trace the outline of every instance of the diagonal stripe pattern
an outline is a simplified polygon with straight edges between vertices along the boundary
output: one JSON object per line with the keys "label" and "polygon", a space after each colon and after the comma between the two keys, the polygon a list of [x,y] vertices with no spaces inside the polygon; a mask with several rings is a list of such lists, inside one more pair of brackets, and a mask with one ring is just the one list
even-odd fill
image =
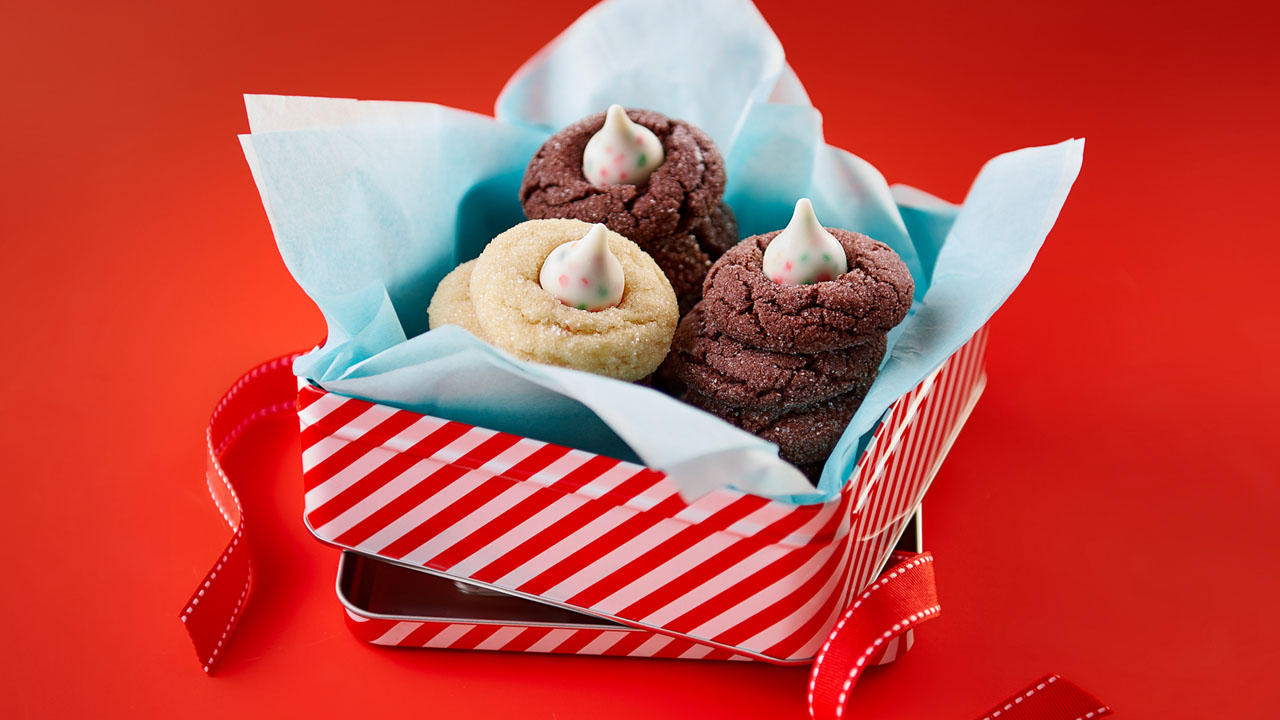
{"label": "diagonal stripe pattern", "polygon": [[[299,392],[306,518],[315,535],[324,542],[545,600],[640,629],[661,630],[638,642],[633,634],[620,635],[612,646],[600,637],[529,630],[514,633],[458,623],[401,630],[383,628],[382,644],[552,651],[580,642],[575,652],[683,657],[735,654],[783,664],[810,662],[850,599],[874,581],[985,384],[984,359],[987,333],[985,328],[888,410],[840,496],[822,505],[792,506],[722,487],[688,503],[663,473],[638,465],[491,430],[400,410],[307,387]],[[896,640],[891,654],[904,652],[911,639]]]}

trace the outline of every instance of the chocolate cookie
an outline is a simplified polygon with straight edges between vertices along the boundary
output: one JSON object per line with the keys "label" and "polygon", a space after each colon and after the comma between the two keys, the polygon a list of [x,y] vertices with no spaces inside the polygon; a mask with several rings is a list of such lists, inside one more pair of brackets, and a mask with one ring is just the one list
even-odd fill
{"label": "chocolate cookie", "polygon": [[690,310],[701,298],[703,281],[712,264],[712,259],[701,248],[693,235],[685,233],[659,238],[640,245],[657,263],[666,275],[676,294],[681,314]]}
{"label": "chocolate cookie", "polygon": [[780,457],[800,467],[824,461],[836,444],[865,396],[868,387],[861,387],[845,394],[826,400],[781,411],[769,411],[729,406],[694,392],[687,392],[682,399],[688,403],[712,413],[732,424],[778,445]]}
{"label": "chocolate cookie", "polygon": [[689,228],[689,233],[695,237],[701,250],[714,261],[739,242],[738,227],[735,215],[727,204],[722,202],[708,214],[694,221]]}
{"label": "chocolate cookie", "polygon": [[686,233],[679,233],[640,243],[642,248],[651,255],[667,275],[677,295],[681,313],[686,313],[701,299],[704,279],[713,262],[727,250],[738,242],[736,218],[727,204],[721,203],[709,215],[696,219]]}
{"label": "chocolate cookie", "polygon": [[823,469],[826,463],[825,459],[821,460],[802,464],[796,466],[815,487],[818,485]]}
{"label": "chocolate cookie", "polygon": [[890,247],[858,233],[835,228],[826,228],[845,249],[849,270],[835,279],[806,285],[781,285],[766,276],[762,269],[764,249],[781,230],[748,238],[727,251],[711,268],[703,287],[706,321],[728,336],[749,345],[786,352],[832,350],[865,342],[868,336],[882,335],[902,321],[909,312],[915,284],[905,264]]}
{"label": "chocolate cookie", "polygon": [[688,231],[694,221],[713,212],[720,204],[726,181],[723,158],[709,137],[696,126],[648,110],[628,110],[627,115],[633,121],[650,129],[662,143],[665,160],[642,185],[614,185],[602,188],[591,185],[582,172],[583,153],[589,139],[604,126],[605,112],[592,115],[556,133],[539,149],[527,167],[520,191],[521,203],[528,218],[573,218],[604,225],[643,246],[649,240]]}
{"label": "chocolate cookie", "polygon": [[677,393],[689,390],[722,404],[772,411],[808,404],[857,390],[864,393],[875,378],[886,349],[885,335],[867,336],[864,342],[849,348],[808,354],[783,353],[747,346],[725,335],[704,320],[704,303],[699,303],[681,321],[674,336],[672,350],[659,371],[662,380]]}

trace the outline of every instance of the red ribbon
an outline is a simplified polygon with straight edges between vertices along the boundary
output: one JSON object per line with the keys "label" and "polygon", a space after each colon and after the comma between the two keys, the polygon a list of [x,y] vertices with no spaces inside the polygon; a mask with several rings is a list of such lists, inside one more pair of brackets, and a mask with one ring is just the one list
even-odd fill
{"label": "red ribbon", "polygon": [[[297,383],[291,369],[298,352],[259,365],[240,378],[222,397],[212,415],[206,434],[208,461],[206,480],[211,496],[233,533],[221,555],[196,589],[180,616],[205,672],[212,675],[245,608],[252,586],[252,565],[249,557],[243,509],[221,460],[234,441],[261,420],[295,410]],[[842,720],[850,694],[859,677],[889,640],[940,614],[931,555],[896,553],[897,562],[864,591],[844,613],[814,660],[808,695],[810,716],[816,720]],[[993,708],[980,720],[1094,720],[1112,712],[1092,696],[1056,675],[1047,675]]]}
{"label": "red ribbon", "polygon": [[[931,553],[894,555],[899,562],[887,570],[844,612],[816,657],[810,679],[808,700],[810,717],[816,720],[841,720],[845,715],[849,696],[858,679],[885,643],[919,624],[935,618],[942,612],[937,596]],[[1111,710],[1086,692],[1056,675],[1047,675],[994,707],[980,720],[1092,720],[1111,714]]]}
{"label": "red ribbon", "polygon": [[259,365],[241,377],[224,395],[215,408],[206,431],[207,466],[206,483],[215,504],[233,533],[221,555],[192,594],[180,616],[205,672],[212,675],[221,659],[224,649],[246,606],[252,585],[252,569],[245,530],[245,519],[239,499],[222,464],[223,456],[236,439],[261,420],[295,410],[297,382],[292,372],[292,361],[301,353],[293,353]]}

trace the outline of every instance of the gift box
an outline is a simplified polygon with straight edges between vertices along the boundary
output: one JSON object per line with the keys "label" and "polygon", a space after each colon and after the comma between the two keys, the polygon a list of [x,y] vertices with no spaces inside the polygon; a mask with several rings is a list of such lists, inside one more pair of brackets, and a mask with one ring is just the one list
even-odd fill
{"label": "gift box", "polygon": [[417,568],[473,585],[729,653],[780,664],[808,664],[846,604],[877,577],[985,385],[984,361],[987,333],[984,328],[929,376],[891,406],[838,496],[825,502],[798,506],[723,487],[688,503],[663,472],[617,459],[307,387],[299,392],[306,521],[314,536],[327,544]]}

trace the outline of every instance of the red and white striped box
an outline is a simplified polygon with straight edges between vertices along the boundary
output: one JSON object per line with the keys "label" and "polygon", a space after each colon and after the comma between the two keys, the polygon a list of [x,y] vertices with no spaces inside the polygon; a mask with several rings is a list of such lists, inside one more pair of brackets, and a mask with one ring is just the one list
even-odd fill
{"label": "red and white striped box", "polygon": [[[987,332],[984,327],[923,381],[890,406],[840,495],[826,503],[797,506],[723,488],[686,503],[662,472],[612,458],[304,387],[299,393],[306,521],[314,536],[326,543],[517,597],[586,614],[641,631],[740,656],[786,665],[809,663],[849,600],[876,578],[986,383],[984,361]],[[390,628],[348,616],[358,635],[372,641],[388,638]],[[486,633],[489,627],[447,630],[448,647]],[[582,646],[598,647],[606,641],[588,638]]]}

